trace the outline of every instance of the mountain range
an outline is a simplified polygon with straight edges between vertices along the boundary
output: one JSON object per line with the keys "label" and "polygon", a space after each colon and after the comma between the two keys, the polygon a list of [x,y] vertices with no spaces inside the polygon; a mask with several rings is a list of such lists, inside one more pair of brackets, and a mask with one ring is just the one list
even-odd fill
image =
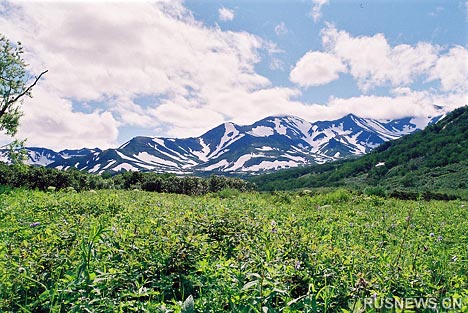
{"label": "mountain range", "polygon": [[[245,173],[258,173],[306,165],[320,164],[344,158],[356,157],[365,154],[385,142],[412,133],[438,121],[443,116],[420,118],[410,117],[392,120],[378,120],[359,117],[351,113],[337,120],[309,122],[294,116],[273,116],[265,118],[250,125],[241,126],[230,122],[219,125],[199,137],[183,138],[144,137],[139,136],[132,139],[115,149],[96,149],[64,150],[57,152],[46,148],[28,147],[28,164],[44,166],[64,170],[74,167],[80,170],[100,174],[105,172],[136,171],[170,172],[179,174],[228,173],[236,174]],[[0,150],[0,159],[8,163],[7,150]]]}
{"label": "mountain range", "polygon": [[343,187],[360,190],[369,190],[380,194],[404,191],[404,193],[411,192],[415,198],[418,194],[435,193],[453,195],[468,199],[468,105],[448,113],[444,118],[422,130],[396,140],[389,141],[382,144],[369,153],[359,158],[335,161],[325,164],[308,166],[249,177],[250,181],[255,183],[260,190],[285,190],[306,188]]}

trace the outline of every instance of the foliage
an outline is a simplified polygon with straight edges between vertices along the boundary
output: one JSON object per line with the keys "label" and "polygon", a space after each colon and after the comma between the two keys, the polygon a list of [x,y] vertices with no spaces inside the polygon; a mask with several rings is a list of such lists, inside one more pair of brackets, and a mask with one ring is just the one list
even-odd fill
{"label": "foliage", "polygon": [[255,189],[254,185],[238,178],[230,178],[219,176],[212,176],[208,178],[202,178],[190,176],[178,176],[171,174],[165,174],[134,172],[123,172],[113,176],[102,176],[85,173],[73,168],[65,171],[50,168],[29,166],[24,165],[19,162],[17,164],[9,165],[0,163],[0,185],[7,185],[15,187],[25,187],[31,189],[48,190],[50,191],[49,187],[53,187],[58,190],[64,190],[68,188],[72,188],[77,191],[86,190],[93,190],[110,188],[121,189],[134,189],[157,192],[175,193],[191,195],[201,195],[210,192],[216,192],[226,189],[234,189],[238,191],[247,191]]}
{"label": "foliage", "polygon": [[358,312],[356,304],[365,297],[379,299],[417,297],[461,297],[464,301],[464,312],[468,311],[468,251],[466,247],[468,224],[468,211],[463,201],[406,201],[354,194],[341,190],[326,194],[303,193],[299,195],[282,193],[273,194],[243,193],[234,198],[213,195],[195,196],[150,193],[141,191],[104,191],[75,193],[10,190],[0,195],[0,312],[204,312]]}
{"label": "foliage", "polygon": [[16,139],[8,145],[9,150],[8,153],[8,158],[10,161],[14,166],[18,166],[23,165],[26,160],[27,162],[27,152],[24,148],[24,144],[26,140],[20,140]]}
{"label": "foliage", "polygon": [[343,186],[360,190],[370,186],[380,186],[387,194],[400,189],[421,195],[425,193],[463,195],[467,197],[468,178],[466,174],[468,170],[468,107],[466,106],[452,112],[436,124],[429,126],[424,130],[383,144],[370,153],[357,159],[340,161],[326,164],[281,171],[267,175],[258,176],[251,179],[261,190],[285,190],[301,188],[338,187]]}
{"label": "foliage", "polygon": [[17,131],[19,120],[22,114],[20,106],[24,96],[31,96],[31,92],[32,88],[46,71],[42,72],[38,77],[36,77],[33,83],[29,84],[30,78],[26,69],[27,65],[22,57],[23,49],[20,42],[15,45],[11,43],[8,39],[0,34],[0,131],[5,131],[7,135],[14,135]]}

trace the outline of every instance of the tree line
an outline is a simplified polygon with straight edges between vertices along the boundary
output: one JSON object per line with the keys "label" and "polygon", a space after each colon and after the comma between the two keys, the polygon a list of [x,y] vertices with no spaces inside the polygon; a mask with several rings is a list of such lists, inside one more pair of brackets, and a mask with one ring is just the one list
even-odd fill
{"label": "tree line", "polygon": [[74,169],[63,171],[51,168],[31,166],[20,164],[10,165],[0,162],[0,185],[4,186],[43,190],[73,190],[78,191],[102,189],[135,189],[147,191],[183,194],[192,195],[202,195],[211,192],[217,192],[226,189],[233,189],[241,191],[249,191],[255,189],[255,185],[251,183],[238,178],[231,178],[220,176],[212,176],[207,178],[203,178],[190,176],[178,176],[174,174],[161,174],[149,172],[121,172],[114,175],[107,173],[100,175],[91,174]]}

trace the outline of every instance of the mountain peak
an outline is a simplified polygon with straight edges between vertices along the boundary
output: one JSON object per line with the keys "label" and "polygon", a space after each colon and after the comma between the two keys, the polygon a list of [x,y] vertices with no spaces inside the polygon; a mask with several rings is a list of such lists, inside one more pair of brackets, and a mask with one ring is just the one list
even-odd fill
{"label": "mountain peak", "polygon": [[268,116],[260,120],[259,122],[264,121],[271,121],[275,120],[288,121],[297,121],[306,122],[306,120],[294,115],[270,115],[272,116]]}
{"label": "mountain peak", "polygon": [[[64,153],[38,148],[29,150],[29,163],[62,169],[73,167],[94,173],[102,173],[106,171],[118,172],[122,170],[168,172],[181,174],[214,172],[233,173],[255,173],[312,164],[322,163],[342,158],[358,156],[366,153],[386,141],[398,138],[430,123],[430,118],[416,120],[411,118],[388,122],[362,118],[352,114],[347,114],[339,119],[328,121],[309,122],[293,115],[275,115],[266,117],[250,125],[238,125],[232,122],[228,122],[221,124],[198,137],[184,138],[170,138],[137,136],[117,148],[103,151],[93,149],[71,150]],[[6,152],[0,150],[0,157],[5,158]]]}

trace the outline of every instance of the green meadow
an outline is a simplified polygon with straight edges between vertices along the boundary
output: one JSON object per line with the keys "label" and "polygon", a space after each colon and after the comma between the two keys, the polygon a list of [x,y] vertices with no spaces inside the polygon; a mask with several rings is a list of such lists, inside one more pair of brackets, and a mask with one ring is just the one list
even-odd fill
{"label": "green meadow", "polygon": [[[342,312],[393,312],[391,308],[366,306],[366,301],[394,301],[411,298],[436,299],[439,312],[451,309],[442,306],[443,299],[455,299],[458,306],[450,308],[455,312],[468,312],[468,207],[464,201],[415,201],[379,198],[338,190],[327,193],[241,193],[230,189],[201,196],[192,196],[135,191],[47,192],[16,189],[0,193],[0,312]],[[434,309],[407,308],[399,312],[434,312]]]}

